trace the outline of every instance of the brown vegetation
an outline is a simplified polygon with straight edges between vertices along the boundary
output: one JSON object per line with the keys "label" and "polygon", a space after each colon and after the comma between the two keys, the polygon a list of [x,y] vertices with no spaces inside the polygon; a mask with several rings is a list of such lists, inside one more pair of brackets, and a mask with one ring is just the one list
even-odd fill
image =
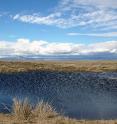
{"label": "brown vegetation", "polygon": [[117,73],[117,61],[71,61],[67,62],[61,61],[55,62],[57,61],[53,62],[47,61],[29,62],[12,62],[0,61],[0,72],[4,73],[11,72],[17,72],[34,71],[69,71],[67,72],[76,71],[83,71],[90,72],[88,71],[95,72],[112,71],[116,71]]}

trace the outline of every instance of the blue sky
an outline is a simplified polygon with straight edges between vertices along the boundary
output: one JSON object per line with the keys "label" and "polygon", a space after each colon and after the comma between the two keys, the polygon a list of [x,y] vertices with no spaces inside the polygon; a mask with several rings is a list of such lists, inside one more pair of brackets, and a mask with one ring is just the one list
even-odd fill
{"label": "blue sky", "polygon": [[86,54],[98,52],[108,52],[117,53],[117,0],[0,0],[0,29],[1,27],[0,36],[0,52],[1,50],[0,56],[5,55],[9,53],[12,54],[70,54]]}

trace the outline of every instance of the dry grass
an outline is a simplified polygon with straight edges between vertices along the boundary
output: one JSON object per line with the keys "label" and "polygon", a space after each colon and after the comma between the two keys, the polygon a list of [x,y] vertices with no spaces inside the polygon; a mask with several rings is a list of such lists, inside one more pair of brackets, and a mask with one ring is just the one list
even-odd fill
{"label": "dry grass", "polygon": [[27,98],[22,101],[18,100],[19,99],[14,99],[13,109],[11,110],[13,110],[12,113],[13,116],[15,121],[25,121],[30,122],[30,121],[34,122],[38,122],[40,120],[45,120],[47,118],[53,118],[58,115],[54,108],[52,108],[49,104],[42,101],[37,104],[38,105],[32,106],[29,102]]}
{"label": "dry grass", "polygon": [[34,110],[33,113],[35,116],[36,117],[43,119],[48,118],[52,118],[58,115],[58,114],[55,110],[55,109],[51,107],[53,106],[51,106],[47,103],[45,103],[42,101],[40,102],[36,105]]}
{"label": "dry grass", "polygon": [[29,104],[28,99],[26,99],[21,102],[20,100],[14,99],[13,102],[14,100],[13,108],[13,112],[12,113],[14,116],[16,120],[29,120],[31,118],[32,114],[32,106]]}
{"label": "dry grass", "polygon": [[39,102],[37,105],[33,106],[29,103],[28,99],[24,99],[23,101],[21,101],[17,99],[12,100],[14,101],[11,114],[0,114],[0,124],[25,124],[23,123],[29,124],[33,124],[31,123],[38,124],[72,124],[72,122],[74,122],[73,124],[77,123],[76,122],[75,120],[72,120],[68,118],[65,118],[61,116],[56,112],[54,108],[49,105],[48,103],[44,103],[43,101]]}
{"label": "dry grass", "polygon": [[83,71],[90,72],[88,71],[95,72],[112,71],[116,71],[117,73],[117,61],[65,61],[67,62],[63,61],[59,61],[55,62],[47,61],[29,62],[12,62],[4,61],[0,61],[0,72],[4,73],[11,72],[19,72],[36,71],[69,71],[67,72],[76,71]]}
{"label": "dry grass", "polygon": [[24,99],[23,101],[17,100],[19,99],[14,99],[13,110],[11,114],[0,114],[0,124],[117,124],[117,121],[115,120],[97,120],[93,121],[87,120],[88,121],[84,120],[78,120],[72,119],[65,117],[61,116],[56,112],[54,108],[53,108],[47,103],[42,102],[44,101],[39,102],[37,105],[33,106],[29,103],[28,99]]}

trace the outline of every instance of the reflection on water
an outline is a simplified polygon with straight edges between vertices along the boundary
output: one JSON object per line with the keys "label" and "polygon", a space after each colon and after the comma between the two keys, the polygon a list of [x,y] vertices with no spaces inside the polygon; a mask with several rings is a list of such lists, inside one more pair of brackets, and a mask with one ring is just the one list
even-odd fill
{"label": "reflection on water", "polygon": [[[49,102],[56,108],[57,108],[58,112],[61,112],[68,116],[77,118],[86,119],[110,119],[117,118],[117,73],[113,72],[114,73],[107,72],[109,73],[92,73],[94,72],[86,73],[87,72],[82,73],[74,72],[75,73],[65,72],[21,72],[23,73],[2,74],[1,72],[0,77],[0,111],[4,112],[8,112],[11,106],[12,102],[12,98],[15,97],[23,98],[27,97],[34,103],[38,100],[42,99]],[[7,105],[8,106],[8,110],[4,107]]]}
{"label": "reflection on water", "polygon": [[0,112],[2,112],[6,113],[10,112],[12,103],[12,99],[11,96],[2,94],[0,94]]}

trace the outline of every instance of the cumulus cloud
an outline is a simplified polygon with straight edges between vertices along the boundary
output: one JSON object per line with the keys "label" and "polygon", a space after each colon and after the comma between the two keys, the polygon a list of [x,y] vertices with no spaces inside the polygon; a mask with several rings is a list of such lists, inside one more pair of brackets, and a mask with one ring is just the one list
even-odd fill
{"label": "cumulus cloud", "polygon": [[86,26],[94,28],[103,29],[109,29],[107,28],[117,29],[117,27],[114,26],[117,25],[117,10],[116,12],[117,5],[117,1],[115,0],[71,0],[61,0],[59,3],[59,4],[53,12],[47,15],[42,15],[34,13],[35,14],[17,14],[12,17],[15,21],[16,20],[27,23],[49,25],[53,25],[60,28],[67,28],[78,27],[78,26],[82,27],[86,27]]}
{"label": "cumulus cloud", "polygon": [[0,41],[0,56],[8,56],[12,55],[13,56],[17,55],[21,56],[30,55],[36,56],[34,55],[89,55],[97,53],[105,53],[103,52],[117,54],[117,41],[113,41],[103,42],[92,44],[87,45],[83,44],[71,43],[68,42],[68,43],[49,42],[40,40],[41,41],[31,41],[27,39],[19,39],[15,42]]}
{"label": "cumulus cloud", "polygon": [[67,33],[67,35],[72,36],[89,36],[102,37],[117,37],[117,32],[113,32],[101,33],[82,33],[70,32],[72,33]]}
{"label": "cumulus cloud", "polygon": [[89,54],[96,53],[104,53],[102,52],[111,53],[116,53],[117,55],[117,41],[110,41],[106,42],[102,42],[88,45],[88,47],[85,47],[87,48],[83,50],[83,53]]}

